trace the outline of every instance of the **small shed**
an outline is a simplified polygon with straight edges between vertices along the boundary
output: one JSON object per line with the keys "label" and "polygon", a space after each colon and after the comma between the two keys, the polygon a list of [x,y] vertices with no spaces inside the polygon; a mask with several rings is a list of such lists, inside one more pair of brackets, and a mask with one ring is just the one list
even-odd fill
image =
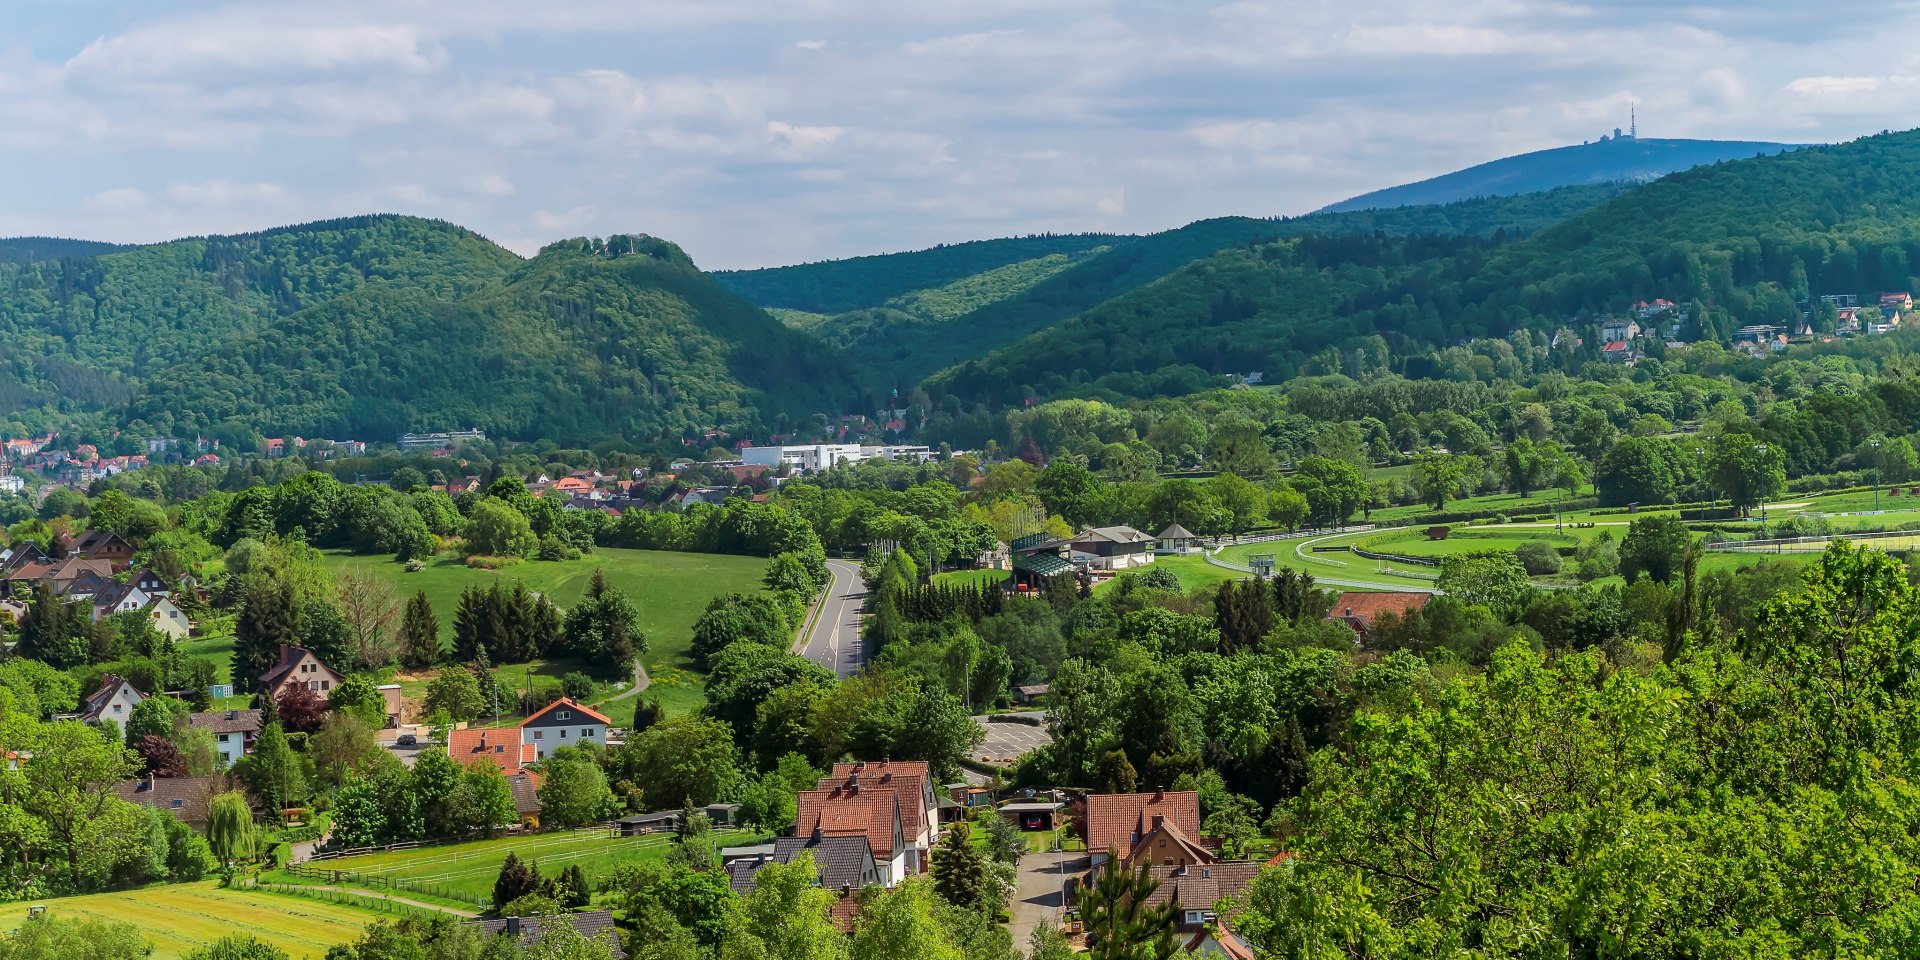
{"label": "small shed", "polygon": [[1182,554],[1190,553],[1199,547],[1199,538],[1178,523],[1173,523],[1163,530],[1156,537],[1156,549],[1161,553]]}
{"label": "small shed", "polygon": [[632,815],[619,820],[618,825],[621,836],[626,837],[677,830],[680,825],[680,810],[675,809]]}
{"label": "small shed", "polygon": [[1005,804],[999,808],[1002,815],[1006,817],[1022,830],[1032,831],[1039,830],[1052,830],[1060,818],[1060,813],[1066,807],[1063,803],[1038,800]]}
{"label": "small shed", "polygon": [[702,810],[713,824],[719,826],[729,826],[736,823],[741,804],[736,803],[713,803],[705,806]]}
{"label": "small shed", "polygon": [[1014,688],[1014,699],[1019,705],[1028,706],[1037,704],[1045,700],[1050,691],[1050,686],[1045,684],[1019,686]]}

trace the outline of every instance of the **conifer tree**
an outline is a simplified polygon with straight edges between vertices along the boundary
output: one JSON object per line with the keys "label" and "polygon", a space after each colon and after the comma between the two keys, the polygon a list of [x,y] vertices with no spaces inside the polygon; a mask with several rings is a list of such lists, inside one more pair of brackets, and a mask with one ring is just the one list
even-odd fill
{"label": "conifer tree", "polygon": [[1179,949],[1174,934],[1175,919],[1178,915],[1179,904],[1171,900],[1157,907],[1149,907],[1145,903],[1159,885],[1151,876],[1149,864],[1143,863],[1135,871],[1110,860],[1090,884],[1082,888],[1079,903],[1091,945],[1090,960],[1169,960]]}
{"label": "conifer tree", "polygon": [[423,670],[439,662],[442,652],[440,647],[439,628],[429,599],[424,591],[419,591],[408,601],[403,617],[402,627],[403,643],[403,663],[413,670]]}

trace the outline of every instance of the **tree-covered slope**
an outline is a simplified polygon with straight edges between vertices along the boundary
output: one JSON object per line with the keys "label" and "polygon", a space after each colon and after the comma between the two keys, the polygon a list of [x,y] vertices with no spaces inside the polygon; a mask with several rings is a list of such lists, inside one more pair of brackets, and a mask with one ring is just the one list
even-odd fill
{"label": "tree-covered slope", "polygon": [[21,263],[66,258],[89,257],[134,249],[130,246],[95,241],[47,237],[27,236],[0,238],[0,262]]}
{"label": "tree-covered slope", "polygon": [[551,245],[496,285],[454,300],[417,287],[361,290],[283,317],[227,341],[209,354],[153,377],[131,404],[134,417],[203,427],[243,423],[267,433],[304,430],[330,435],[385,438],[406,430],[474,426],[500,435],[592,444],[620,435],[639,443],[714,429],[745,432],[770,428],[777,416],[841,411],[854,397],[846,366],[832,351],[719,287],[672,244],[646,237],[613,237],[602,243],[578,239]]}
{"label": "tree-covered slope", "polygon": [[1718,340],[1748,322],[1786,323],[1800,316],[1795,301],[1826,294],[1874,295],[1915,289],[1920,270],[1920,131],[1693,169],[1623,192],[1604,204],[1522,240],[1484,243],[1462,239],[1310,236],[1220,252],[1146,288],[938,375],[927,386],[934,396],[1005,400],[1093,382],[1125,392],[1176,392],[1206,374],[1263,371],[1272,380],[1327,349],[1412,352],[1471,337],[1504,336],[1522,328],[1544,333],[1573,319],[1627,310],[1635,301],[1660,297],[1697,305],[1704,337]]}
{"label": "tree-covered slope", "polygon": [[1504,158],[1421,181],[1374,191],[1326,207],[1322,212],[1341,212],[1455,202],[1479,197],[1512,196],[1569,186],[1622,182],[1644,182],[1697,166],[1794,150],[1794,145],[1764,142],[1615,137],[1581,145],[1550,149]]}
{"label": "tree-covered slope", "polygon": [[763,307],[822,314],[835,314],[879,305],[915,291],[933,289],[1014,264],[1055,255],[1071,255],[1124,242],[1134,238],[1114,235],[1081,234],[1020,237],[949,244],[912,252],[859,257],[771,268],[715,272],[714,277],[724,287]]}
{"label": "tree-covered slope", "polygon": [[[1108,246],[1010,264],[931,290],[918,288],[864,308],[825,317],[810,315],[789,319],[847,351],[849,357],[876,379],[908,385],[946,366],[976,358],[1150,284],[1189,263],[1225,249],[1305,234],[1415,234],[1488,236],[1532,233],[1618,194],[1624,185],[1606,184],[1562,189],[1525,197],[1476,200],[1457,204],[1276,219],[1233,217],[1207,220],[1143,238],[1107,238]],[[908,269],[919,253],[808,265],[809,274],[826,285],[840,265],[865,274],[895,259]],[[928,299],[953,303],[952,290],[973,287],[965,311],[941,313],[922,308]],[[1022,282],[1007,282],[1010,274],[1018,274]]]}

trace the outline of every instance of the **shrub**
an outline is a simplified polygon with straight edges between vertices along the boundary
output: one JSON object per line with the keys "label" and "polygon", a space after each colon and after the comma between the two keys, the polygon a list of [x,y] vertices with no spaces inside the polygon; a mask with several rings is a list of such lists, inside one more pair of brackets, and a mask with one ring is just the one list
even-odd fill
{"label": "shrub", "polygon": [[1516,547],[1514,553],[1530,576],[1544,576],[1558,573],[1561,568],[1561,560],[1558,552],[1549,542],[1542,540],[1529,540]]}
{"label": "shrub", "polygon": [[477,554],[467,557],[465,563],[470,568],[484,570],[498,570],[521,562],[521,558],[516,556],[482,555]]}

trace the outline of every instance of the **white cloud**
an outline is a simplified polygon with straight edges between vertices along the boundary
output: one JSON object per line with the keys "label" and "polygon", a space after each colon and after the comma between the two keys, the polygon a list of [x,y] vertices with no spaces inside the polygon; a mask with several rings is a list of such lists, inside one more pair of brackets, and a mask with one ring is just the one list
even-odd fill
{"label": "white cloud", "polygon": [[121,187],[100,192],[86,198],[81,205],[87,213],[102,214],[119,214],[137,211],[147,206],[147,199],[144,192],[139,189],[131,187]]}
{"label": "white cloud", "polygon": [[275,206],[284,204],[292,198],[286,187],[278,183],[266,182],[238,182],[226,180],[211,180],[199,183],[176,183],[167,187],[165,193],[168,200],[178,205],[223,207],[238,206]]}
{"label": "white cloud", "polygon": [[1354,194],[1526,150],[1579,142],[1621,125],[1637,102],[1643,135],[1799,140],[1837,139],[1894,125],[1920,105],[1915,57],[1862,57],[1858,36],[1901,36],[1920,24],[1920,12],[1882,0],[1815,9],[1782,0],[1587,0],[1363,0],[1227,0],[1198,8],[1149,0],[579,0],[557,5],[511,0],[173,0],[164,9],[127,0],[43,5],[0,52],[0,170],[47,189],[0,199],[0,222],[14,228],[136,241],[388,209],[449,218],[529,252],[558,235],[643,229],[681,242],[706,266],[806,260],[1038,230],[1153,230],[1216,214],[1294,214]]}

